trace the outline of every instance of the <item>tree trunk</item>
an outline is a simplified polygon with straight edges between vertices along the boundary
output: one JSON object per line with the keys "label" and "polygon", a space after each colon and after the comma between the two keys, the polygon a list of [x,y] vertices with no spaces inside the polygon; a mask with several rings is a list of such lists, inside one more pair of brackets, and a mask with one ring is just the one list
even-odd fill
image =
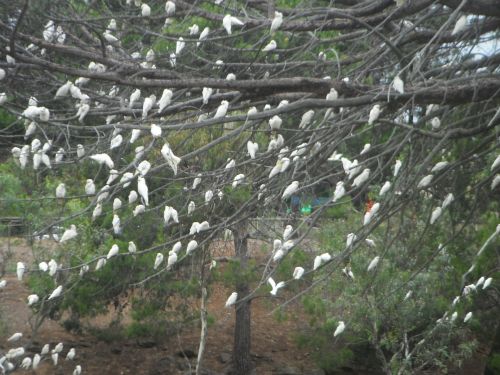
{"label": "tree trunk", "polygon": [[200,313],[201,317],[201,323],[202,325],[201,330],[201,334],[199,347],[196,368],[196,375],[201,375],[202,371],[202,362],[206,344],[207,330],[207,309],[206,305],[207,295],[207,291],[205,287],[202,287],[201,309]]}
{"label": "tree trunk", "polygon": [[[234,373],[240,375],[246,375],[251,373],[252,367],[250,354],[251,344],[251,300],[247,300],[235,305],[236,318],[235,323],[234,337],[233,356]],[[242,271],[246,270],[247,266],[248,250],[248,237],[246,231],[246,223],[243,223],[233,230],[236,256],[240,263]],[[238,300],[244,299],[249,293],[249,287],[248,282],[244,277],[239,279],[236,285],[236,291],[238,294]]]}

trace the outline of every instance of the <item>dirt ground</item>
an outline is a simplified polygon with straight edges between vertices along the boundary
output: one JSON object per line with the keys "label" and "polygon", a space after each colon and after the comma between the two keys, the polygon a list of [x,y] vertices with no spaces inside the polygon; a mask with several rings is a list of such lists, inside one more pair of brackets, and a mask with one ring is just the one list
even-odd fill
{"label": "dirt ground", "polygon": [[[128,340],[108,343],[101,341],[90,335],[76,335],[68,332],[56,321],[46,320],[28,349],[28,355],[33,356],[45,343],[50,343],[52,349],[59,341],[65,345],[58,366],[54,367],[49,358],[45,358],[35,373],[42,375],[57,374],[71,374],[76,364],[81,364],[84,374],[188,374],[194,371],[199,338],[199,329],[195,327],[185,330],[179,336],[166,338],[164,342],[158,343],[145,340]],[[252,305],[252,355],[256,368],[256,374],[322,374],[315,367],[311,359],[311,353],[297,347],[293,339],[293,333],[304,325],[298,305],[290,305],[291,311],[297,311],[295,318],[278,323],[271,313],[273,306],[278,306],[279,300],[273,301],[267,298],[257,298]],[[6,324],[3,331],[5,337],[0,337],[0,352],[25,344],[31,340],[31,329],[29,323],[32,314],[26,303],[27,297],[30,293],[26,285],[18,281],[12,272],[18,260],[31,264],[33,257],[31,248],[22,239],[11,239],[11,259],[7,265],[7,274],[1,278],[7,280],[7,285],[0,293],[0,308],[1,318]],[[233,339],[232,335],[234,326],[234,309],[221,309],[231,291],[220,285],[215,285],[209,298],[208,309],[209,314],[215,317],[215,323],[209,327],[204,366],[207,374],[222,374],[228,368]],[[15,332],[22,332],[25,336],[16,344],[7,343],[5,339]],[[103,327],[110,317],[101,316],[88,323]],[[72,346],[76,349],[77,357],[72,361],[64,360],[67,352]],[[232,248],[221,247],[217,256],[231,255]],[[0,239],[0,245],[5,254],[7,248],[6,239]],[[15,374],[34,373],[19,369]],[[257,243],[252,250],[258,252]]]}

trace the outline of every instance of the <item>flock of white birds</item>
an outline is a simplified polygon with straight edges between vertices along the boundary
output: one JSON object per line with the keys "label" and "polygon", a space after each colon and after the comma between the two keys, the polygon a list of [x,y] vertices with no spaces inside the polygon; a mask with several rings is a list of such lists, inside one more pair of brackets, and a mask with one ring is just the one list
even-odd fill
{"label": "flock of white birds", "polygon": [[[12,148],[12,156],[21,169],[27,168],[31,157],[34,171],[43,166],[49,169],[67,159],[74,159],[79,162],[88,159],[109,169],[109,176],[105,185],[99,188],[92,179],[88,179],[78,196],[83,194],[92,198],[92,220],[96,220],[105,210],[105,204],[113,191],[124,191],[136,180],[136,190],[130,189],[127,198],[114,197],[112,204],[113,217],[111,229],[116,236],[122,232],[120,213],[125,201],[130,206],[134,205],[133,216],[142,215],[150,205],[148,179],[152,164],[147,160],[141,160],[146,156],[144,146],[136,147],[133,169],[115,169],[117,161],[113,160],[112,151],[119,149],[127,143],[133,144],[144,134],[142,129],[132,129],[128,137],[116,126],[109,144],[109,153],[104,152],[88,154],[83,145],[78,144],[76,149],[52,149],[52,142],[33,138],[41,124],[52,119],[49,108],[38,106],[37,98],[31,97],[21,115],[26,123],[25,140],[33,139],[26,146]],[[322,147],[320,141],[313,144],[303,143],[292,149],[285,147],[285,139],[279,132],[284,120],[278,115],[272,115],[268,121],[271,136],[266,151],[279,151],[276,163],[269,171],[269,180],[287,171],[294,163],[312,156]],[[340,163],[345,175],[345,181],[338,181],[330,203],[338,202],[350,188],[358,188],[370,181],[371,171],[356,159],[352,160],[334,151],[328,160],[332,163]],[[208,221],[198,222],[191,223],[189,240],[182,255],[183,244],[178,240],[168,253],[166,264],[163,253],[158,252],[151,269],[168,271],[185,258],[193,254],[199,246],[197,236],[212,229]],[[15,368],[13,361],[24,356],[19,367],[35,370],[41,361],[49,357],[56,366],[64,346],[61,342],[51,352],[48,344],[32,358],[26,355],[24,347],[10,349],[0,360],[0,370],[9,371]],[[141,89],[136,89],[129,95],[127,107],[132,110],[137,108],[142,120],[149,120],[153,111],[159,116],[172,102],[175,92],[165,88],[159,97],[153,94],[142,99]],[[69,80],[56,90],[55,98],[72,97],[76,102],[75,119],[82,123],[91,111],[91,98],[80,89],[91,81],[83,76],[73,82]],[[274,297],[290,282],[300,279],[309,272],[314,272],[335,259],[335,255],[324,253],[315,257],[309,271],[304,267],[295,267],[291,280],[277,282],[270,276],[266,278]],[[281,238],[273,240],[271,259],[278,264],[297,244],[293,239],[295,232],[292,226],[287,225]],[[379,200],[362,217],[363,226],[367,226],[378,217],[383,207],[383,197],[395,186],[395,182],[387,180],[378,193]],[[118,245],[113,243],[107,254],[94,258],[96,272],[118,256],[137,253],[137,246],[131,241],[126,252],[122,254]],[[423,190],[431,186],[435,176],[450,167],[451,162],[443,160],[431,167],[428,173],[416,183],[417,189]],[[67,35],[61,27],[49,20],[43,31],[43,37],[46,41],[64,44]],[[175,176],[183,159],[176,155],[166,140],[161,148],[161,155]],[[461,298],[489,287],[493,279],[481,277],[477,282],[466,286],[462,296],[457,296],[450,306],[456,306]],[[438,207],[433,208],[428,224],[433,225],[454,201],[453,193],[449,193]],[[111,19],[103,35],[110,49],[120,44],[119,38],[113,34],[117,29],[117,20]],[[163,216],[165,226],[176,225],[182,218],[177,208],[166,205]],[[35,271],[47,272],[53,278],[63,267],[52,259],[40,263]],[[53,234],[52,238],[62,244],[77,238],[79,234],[76,226],[72,224],[61,235]],[[282,190],[280,198],[285,201],[300,191],[301,181],[293,180]],[[223,18],[222,25],[227,34],[232,34],[233,28],[243,26],[244,22],[228,14]],[[208,26],[202,30],[195,24],[189,28],[191,37],[199,34],[198,46],[206,40],[210,32]],[[213,115],[212,119],[221,119],[227,116],[231,109],[228,101],[222,100]],[[299,129],[308,129],[316,115],[314,110],[308,110],[301,116]],[[212,204],[215,195],[222,201],[223,191],[210,189],[202,193],[205,205]],[[175,50],[170,56],[170,63],[175,67],[176,59],[187,45],[184,39],[179,36]],[[384,109],[376,103],[371,109],[366,120],[370,124],[376,123]],[[151,17],[151,8],[139,0],[127,0],[127,4],[138,6],[142,17]],[[256,158],[262,145],[248,139],[247,154],[251,161]],[[65,183],[60,183],[55,189],[55,198],[62,201],[70,199]],[[153,140],[164,140],[162,126],[152,123],[149,129]],[[155,52],[149,49],[141,66],[154,70]],[[284,15],[276,11],[270,27],[271,34],[281,27]],[[368,263],[367,272],[375,272],[384,259],[378,254]],[[247,181],[245,174],[239,173],[232,178],[231,187],[236,189]],[[167,1],[165,5],[166,24],[176,11],[175,2]],[[390,86],[398,93],[404,93],[404,81],[397,75]],[[63,295],[63,285],[58,285],[44,300],[58,299]],[[208,104],[214,92],[211,87],[202,87],[202,103]],[[18,261],[16,271],[19,282],[30,267]],[[204,181],[201,173],[193,179],[189,189],[195,192]],[[87,66],[90,72],[105,72],[107,68],[99,63],[92,62]],[[359,240],[355,233],[350,233],[346,240],[346,249],[351,249]],[[240,301],[234,291],[226,301],[225,307],[237,306]],[[27,306],[35,306],[42,300],[37,294],[28,295]],[[404,162],[396,159],[393,169],[393,178],[397,179]],[[454,321],[459,317],[456,311],[451,314],[447,312],[439,322]],[[272,39],[261,51],[272,52],[278,48],[276,41]],[[346,328],[344,321],[339,321],[333,336],[338,337]],[[190,201],[187,208],[187,217],[191,216],[197,209],[196,202]],[[466,26],[466,19],[460,18],[452,33],[458,32]],[[325,96],[327,100],[338,100],[338,92],[334,88]],[[12,344],[23,338],[23,333],[14,333],[7,341]],[[438,116],[430,121],[433,130],[438,130],[441,124]],[[229,159],[224,170],[237,169],[235,159]],[[352,280],[356,278],[348,265],[341,271]],[[491,189],[495,189],[500,183],[500,174],[496,174],[492,180]],[[81,276],[90,271],[90,262],[79,267]],[[77,354],[72,347],[66,354],[66,360],[73,360]],[[253,106],[247,113],[247,119],[252,119],[259,111]],[[266,196],[266,183],[259,187],[259,200]],[[490,171],[496,171],[500,165],[500,155],[491,166]],[[114,97],[119,94],[119,87],[113,86],[108,95]],[[8,102],[8,96],[0,92],[0,106]],[[376,248],[374,240],[367,238],[363,241],[370,247]],[[358,155],[367,153],[372,145],[366,144]],[[464,316],[463,322],[471,321],[472,311]],[[105,123],[113,125],[114,116],[108,116]],[[6,288],[7,280],[0,280],[0,289]],[[0,80],[6,77],[6,71],[0,68]],[[72,374],[77,375],[82,372],[78,364]],[[438,107],[429,106],[427,116]],[[411,299],[412,291],[407,292],[404,300]],[[235,74],[229,73],[227,80],[236,79]],[[268,194],[265,203],[277,197]],[[277,108],[289,105],[284,100]],[[141,55],[137,53],[131,57],[139,59]],[[332,116],[329,109],[324,117]],[[263,110],[272,109],[267,104]],[[45,234],[39,238],[50,238]]]}

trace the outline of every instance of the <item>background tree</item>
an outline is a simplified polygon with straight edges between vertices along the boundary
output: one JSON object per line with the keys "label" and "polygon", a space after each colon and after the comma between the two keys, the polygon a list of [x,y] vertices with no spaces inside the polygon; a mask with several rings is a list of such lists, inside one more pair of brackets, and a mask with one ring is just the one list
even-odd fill
{"label": "background tree", "polygon": [[[371,346],[384,373],[403,373],[444,365],[473,351],[471,346],[459,347],[470,329],[461,322],[479,322],[498,310],[498,294],[489,285],[498,269],[497,255],[499,170],[497,126],[500,122],[497,36],[500,14],[494,2],[416,1],[295,1],[241,2],[85,1],[27,1],[3,4],[0,21],[3,146],[12,148],[13,162],[3,167],[15,180],[17,199],[7,189],[3,200],[12,211],[22,208],[35,227],[36,236],[56,235],[61,244],[52,276],[40,271],[36,265],[24,265],[40,301],[33,305],[40,320],[69,308],[73,317],[96,313],[128,293],[133,294],[138,317],[160,322],[164,333],[173,331],[194,313],[180,304],[182,315],[168,316],[172,296],[199,297],[213,272],[214,240],[234,235],[236,277],[234,367],[238,374],[250,373],[250,308],[252,299],[268,292],[267,280],[285,281],[284,289],[295,289],[313,315],[322,318],[321,328],[326,330],[325,346],[351,334]],[[251,262],[247,248],[249,237],[266,241],[272,249],[264,267]],[[269,224],[268,218],[281,218],[293,225],[286,232]],[[304,283],[293,278],[295,266],[305,268]],[[65,242],[63,232],[75,225],[77,236]],[[314,209],[307,219],[296,211]],[[58,285],[64,292],[50,298]],[[345,334],[336,330],[342,320]]]}

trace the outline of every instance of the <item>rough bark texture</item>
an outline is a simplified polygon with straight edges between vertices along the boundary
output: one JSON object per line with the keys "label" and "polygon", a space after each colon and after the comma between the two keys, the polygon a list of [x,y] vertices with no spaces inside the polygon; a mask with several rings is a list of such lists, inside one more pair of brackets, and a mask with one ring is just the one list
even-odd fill
{"label": "rough bark texture", "polygon": [[[234,374],[245,375],[251,373],[252,367],[250,354],[251,344],[251,300],[246,300],[235,305],[236,317],[234,335],[233,358]],[[248,237],[246,231],[246,224],[241,224],[233,231],[236,256],[240,262],[242,270],[246,269],[247,265],[248,249]],[[238,300],[244,299],[249,293],[249,286],[246,278],[241,278],[235,287],[238,294]]]}

